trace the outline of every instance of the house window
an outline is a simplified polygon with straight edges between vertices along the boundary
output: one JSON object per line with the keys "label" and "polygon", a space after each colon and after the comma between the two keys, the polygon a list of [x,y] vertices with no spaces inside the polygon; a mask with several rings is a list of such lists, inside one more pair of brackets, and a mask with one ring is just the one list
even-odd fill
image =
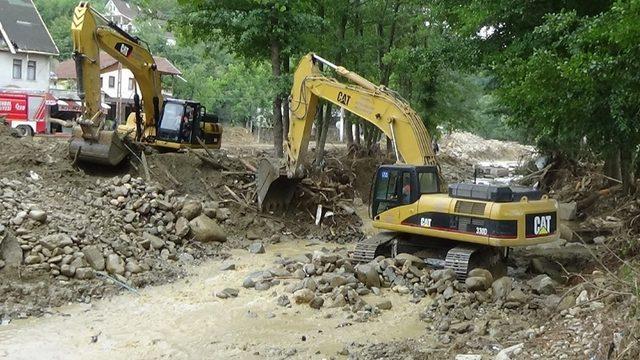
{"label": "house window", "polygon": [[36,61],[30,61],[32,60],[28,61],[27,70],[27,79],[35,81],[36,79]]}
{"label": "house window", "polygon": [[133,90],[134,88],[134,80],[133,78],[129,78],[128,83],[128,90]]}
{"label": "house window", "polygon": [[109,88],[114,88],[115,86],[115,77],[113,76],[109,76],[108,84]]}
{"label": "house window", "polygon": [[22,79],[22,60],[18,59],[14,59],[13,62],[13,79]]}

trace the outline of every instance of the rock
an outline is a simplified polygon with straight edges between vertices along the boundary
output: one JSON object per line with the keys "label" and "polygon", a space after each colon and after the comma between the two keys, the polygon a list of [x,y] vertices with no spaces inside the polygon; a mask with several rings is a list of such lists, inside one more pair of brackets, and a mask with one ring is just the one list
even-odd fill
{"label": "rock", "polygon": [[482,355],[472,354],[457,354],[454,359],[455,360],[482,360]]}
{"label": "rock", "polygon": [[324,300],[321,296],[317,296],[310,301],[309,305],[310,307],[315,309],[319,309],[323,306],[324,302]]}
{"label": "rock", "polygon": [[29,211],[29,212],[28,216],[32,219],[38,222],[42,223],[46,222],[47,218],[47,213],[44,211],[37,209],[36,209]]}
{"label": "rock", "polygon": [[184,263],[190,263],[194,261],[196,259],[191,254],[184,252],[183,252],[178,255],[178,260]]}
{"label": "rock", "polygon": [[41,263],[42,261],[41,257],[38,255],[29,255],[25,257],[24,261],[26,265],[31,265]]}
{"label": "rock", "polygon": [[255,290],[261,291],[265,291],[269,289],[271,287],[271,283],[268,281],[259,281],[261,282],[257,282],[254,286]]}
{"label": "rock", "polygon": [[83,248],[82,251],[88,264],[96,271],[101,271],[105,269],[105,260],[103,254],[96,245],[91,245]]}
{"label": "rock", "polygon": [[230,218],[231,214],[231,211],[227,208],[218,208],[220,209],[216,209],[215,215],[216,213],[216,219],[220,221],[224,221]]}
{"label": "rock", "polygon": [[80,268],[76,269],[75,274],[75,278],[82,280],[85,280],[92,279],[96,276],[92,268],[86,267],[82,267],[84,268]]}
{"label": "rock", "polygon": [[506,301],[509,302],[514,302],[519,303],[521,304],[526,302],[527,301],[527,297],[522,290],[518,288],[511,291],[507,296]]}
{"label": "rock", "polygon": [[472,327],[472,324],[468,322],[459,322],[461,323],[452,324],[450,325],[449,330],[452,332],[460,334],[465,333],[470,331]]}
{"label": "rock", "polygon": [[209,242],[213,241],[222,242],[226,241],[226,235],[217,223],[213,220],[209,218],[205,215],[202,214],[188,222],[195,240],[202,242]]}
{"label": "rock", "polygon": [[265,253],[265,249],[263,244],[260,242],[254,242],[248,247],[248,251],[253,254],[263,254]]}
{"label": "rock", "polygon": [[234,288],[226,288],[223,290],[223,294],[224,293],[231,297],[237,297],[239,294],[239,290]]}
{"label": "rock", "polygon": [[249,277],[248,277],[244,279],[242,286],[245,288],[252,288],[255,286],[255,282],[253,278]]}
{"label": "rock", "polygon": [[284,295],[279,296],[277,300],[277,305],[279,306],[286,307],[290,305],[290,301],[287,295],[283,294]]}
{"label": "rock", "polygon": [[508,360],[517,359],[517,355],[519,355],[522,351],[523,345],[525,344],[522,343],[515,345],[503,349],[496,355],[495,360]]}
{"label": "rock", "polygon": [[227,299],[229,296],[228,294],[223,291],[215,293],[216,297],[223,299]]}
{"label": "rock", "polygon": [[294,292],[293,297],[295,303],[298,304],[307,303],[311,302],[314,298],[315,296],[314,292],[306,288],[304,288]]}
{"label": "rock", "polygon": [[507,295],[511,292],[513,280],[509,277],[505,276],[493,282],[491,287],[493,292],[493,300],[505,299]]}
{"label": "rock", "polygon": [[317,284],[313,278],[305,278],[302,282],[302,288],[306,288],[310,290],[315,292],[317,288]]}
{"label": "rock", "polygon": [[236,264],[234,263],[226,263],[221,266],[220,270],[223,271],[235,270],[236,268]]}
{"label": "rock", "polygon": [[181,238],[183,238],[187,236],[190,230],[189,221],[187,218],[183,217],[179,217],[176,222],[175,227],[175,235]]}
{"label": "rock", "polygon": [[360,264],[355,268],[356,272],[356,278],[366,286],[370,288],[373,287],[381,287],[380,281],[378,273],[373,265],[369,264]]}
{"label": "rock", "polygon": [[246,233],[245,235],[248,240],[257,240],[261,238],[261,235],[253,229],[249,229]]}
{"label": "rock", "polygon": [[120,275],[124,274],[125,270],[124,263],[122,259],[116,254],[109,254],[107,257],[106,265],[106,269],[108,273],[115,274],[120,274]]}
{"label": "rock", "polygon": [[190,201],[186,201],[181,210],[179,214],[188,220],[191,220],[195,218],[201,214],[202,210],[202,205],[199,201],[192,200]]}
{"label": "rock", "polygon": [[134,212],[129,212],[124,216],[123,221],[127,223],[131,223],[134,222],[137,216],[138,215]]}
{"label": "rock", "polygon": [[61,274],[70,278],[74,277],[76,271],[75,267],[73,267],[68,264],[63,264],[60,268],[60,270]]}
{"label": "rock", "polygon": [[556,293],[556,287],[557,283],[546,274],[542,274],[530,279],[527,283],[533,290],[535,292],[542,295],[548,295]]}
{"label": "rock", "polygon": [[483,291],[487,289],[491,285],[487,285],[487,283],[485,277],[475,276],[473,277],[469,277],[465,280],[465,284],[468,290],[471,291]]}
{"label": "rock", "polygon": [[0,269],[4,268],[5,266],[5,262],[4,260],[0,260]]}
{"label": "rock", "polygon": [[471,277],[483,277],[485,280],[485,284],[487,284],[487,288],[489,288],[493,282],[494,280],[492,273],[490,271],[483,268],[475,268],[470,271],[469,270],[468,276]]}
{"label": "rock", "polygon": [[578,306],[589,301],[589,298],[587,290],[582,290],[578,296],[575,301],[575,305]]}
{"label": "rock", "polygon": [[390,300],[383,300],[376,305],[377,308],[381,310],[389,310],[392,308],[392,304]]}
{"label": "rock", "polygon": [[557,213],[559,220],[568,221],[575,220],[577,215],[577,203],[575,202],[571,202],[569,203],[559,203]]}
{"label": "rock", "polygon": [[160,238],[148,232],[144,232],[142,236],[144,240],[149,241],[150,247],[153,249],[158,250],[163,248],[165,244],[164,245],[164,241]]}
{"label": "rock", "polygon": [[558,226],[558,230],[560,234],[560,238],[565,240],[569,242],[572,242],[574,237],[574,231],[567,225],[561,222]]}
{"label": "rock", "polygon": [[426,263],[420,258],[414,255],[406,253],[399,253],[395,258],[395,260],[407,261],[411,261],[411,265],[415,266],[419,269],[422,269],[426,267]]}
{"label": "rock", "polygon": [[63,247],[73,245],[73,242],[69,235],[62,233],[57,233],[59,234],[54,234],[46,236],[40,239],[39,243],[45,248],[51,251],[58,247],[63,248]]}
{"label": "rock", "polygon": [[456,275],[454,270],[449,268],[445,269],[440,269],[432,271],[430,275],[432,280],[436,281],[443,280],[443,281],[452,280],[456,279]]}
{"label": "rock", "polygon": [[0,233],[0,259],[2,259],[7,267],[17,267],[21,265],[23,260],[23,251],[17,238],[9,231],[5,231],[4,234]]}
{"label": "rock", "polygon": [[531,267],[533,272],[539,274],[546,274],[553,279],[564,284],[565,280],[562,275],[563,274],[561,266],[559,264],[552,262],[546,258],[542,257],[536,257],[531,260]]}
{"label": "rock", "polygon": [[598,236],[594,238],[593,241],[594,244],[601,245],[605,243],[606,241],[606,237],[604,236]]}
{"label": "rock", "polygon": [[135,274],[143,272],[144,269],[135,261],[128,261],[125,266],[125,271]]}

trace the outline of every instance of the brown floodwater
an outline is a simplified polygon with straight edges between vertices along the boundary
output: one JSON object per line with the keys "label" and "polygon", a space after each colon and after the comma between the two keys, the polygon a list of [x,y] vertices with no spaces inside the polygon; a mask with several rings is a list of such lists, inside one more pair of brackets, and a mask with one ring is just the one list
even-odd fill
{"label": "brown floodwater", "polygon": [[[220,271],[221,261],[212,261],[190,269],[191,276],[170,284],[142,289],[139,294],[127,293],[108,299],[97,300],[90,304],[74,304],[54,309],[54,314],[46,317],[12,321],[9,325],[0,326],[0,358],[17,359],[252,359],[293,357],[320,359],[340,356],[336,353],[351,343],[376,343],[405,338],[415,338],[425,333],[425,325],[419,319],[418,313],[425,308],[427,299],[416,305],[409,302],[410,296],[396,294],[385,288],[382,296],[368,295],[363,298],[373,305],[385,298],[392,300],[393,308],[370,321],[361,323],[348,318],[351,313],[338,308],[314,310],[307,305],[293,305],[289,309],[276,305],[276,297],[286,292],[284,283],[265,292],[241,288],[242,280],[252,272],[272,267],[277,255],[290,256],[334,246],[330,244],[310,246],[301,241],[267,246],[267,254],[253,255],[242,249],[231,250],[232,256],[228,261],[236,263],[236,271]],[[214,293],[228,287],[240,289],[238,298],[218,299]],[[93,343],[92,336],[98,339]]]}

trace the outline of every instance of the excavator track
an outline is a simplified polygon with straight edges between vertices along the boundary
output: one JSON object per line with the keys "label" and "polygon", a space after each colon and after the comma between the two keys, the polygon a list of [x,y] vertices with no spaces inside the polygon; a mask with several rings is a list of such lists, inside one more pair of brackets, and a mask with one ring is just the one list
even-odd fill
{"label": "excavator track", "polygon": [[399,234],[391,232],[383,232],[369,238],[364,239],[356,244],[354,252],[351,254],[351,258],[357,262],[366,263],[372,261],[377,255],[385,255],[384,250],[393,240],[397,238]]}
{"label": "excavator track", "polygon": [[[430,256],[424,259],[429,266],[448,268],[453,269],[459,280],[465,280],[469,271],[474,268],[481,267],[486,269],[501,276],[505,273],[506,268],[503,257],[498,249],[485,246],[463,245],[450,248],[444,247],[441,253],[444,258],[433,258]],[[410,248],[405,245],[410,244],[415,246],[419,249],[423,245],[422,241],[409,240],[402,236],[403,234],[395,232],[383,232],[357,243],[351,257],[355,262],[366,263],[372,261],[376,257],[382,255],[387,256],[395,256],[395,247],[400,248],[402,243],[402,253]],[[428,244],[433,246],[433,243]]]}
{"label": "excavator track", "polygon": [[493,273],[502,274],[504,271],[504,263],[501,255],[495,248],[475,246],[458,246],[448,250],[445,260],[445,268],[449,268],[454,270],[459,280],[463,280],[467,278],[468,272],[474,268],[481,267],[487,269]]}

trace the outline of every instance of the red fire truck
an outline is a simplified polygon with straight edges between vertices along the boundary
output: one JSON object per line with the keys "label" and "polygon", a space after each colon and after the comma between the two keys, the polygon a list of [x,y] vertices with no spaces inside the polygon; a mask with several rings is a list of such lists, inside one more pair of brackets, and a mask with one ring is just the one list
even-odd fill
{"label": "red fire truck", "polygon": [[22,136],[44,133],[48,131],[47,122],[50,105],[56,105],[56,100],[50,93],[42,91],[0,90],[0,117],[4,117],[6,122]]}

